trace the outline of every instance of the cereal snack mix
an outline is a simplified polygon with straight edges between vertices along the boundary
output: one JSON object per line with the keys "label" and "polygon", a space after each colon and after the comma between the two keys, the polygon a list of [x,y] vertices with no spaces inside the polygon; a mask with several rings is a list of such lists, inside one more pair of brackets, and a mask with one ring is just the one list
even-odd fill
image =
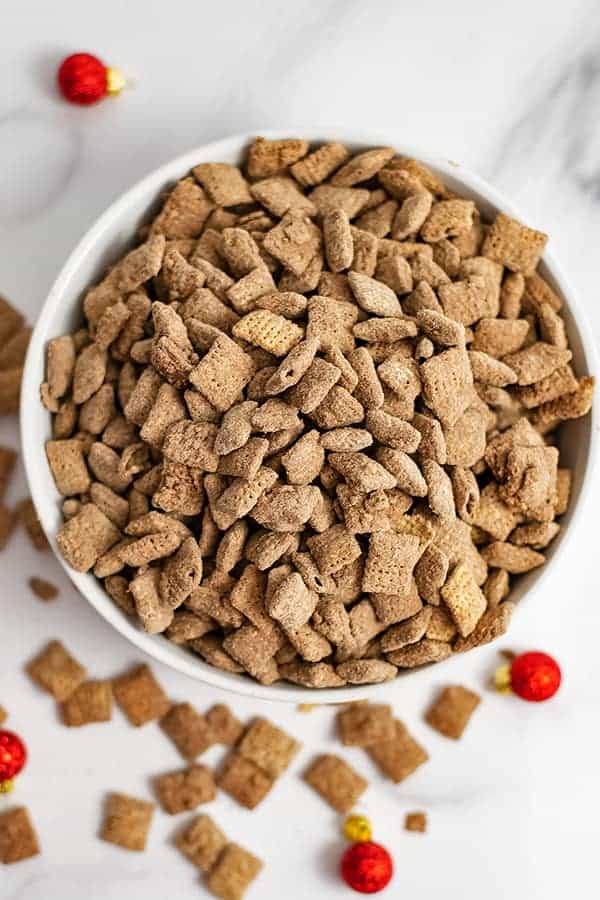
{"label": "cereal snack mix", "polygon": [[154,811],[154,804],[122,794],[114,793],[107,797],[103,824],[100,834],[101,839],[119,846],[126,850],[141,851],[145,849],[148,835]]}
{"label": "cereal snack mix", "polygon": [[[41,399],[53,420],[44,455],[64,504],[57,544],[75,571],[93,573],[119,608],[149,634],[160,635],[213,666],[272,685],[281,680],[316,689],[385,682],[404,670],[428,664],[496,638],[506,630],[512,609],[511,584],[543,563],[568,505],[571,473],[561,461],[561,423],[589,413],[594,380],[576,371],[558,296],[539,265],[548,236],[500,212],[487,221],[471,199],[452,192],[424,165],[383,146],[356,154],[337,142],[314,147],[301,138],[254,139],[241,167],[215,160],[197,165],[161,199],[162,209],[139,231],[137,243],[83,296],[81,329],[49,340]],[[170,704],[146,666],[114,680],[114,697],[134,726],[157,719],[189,763],[215,742],[234,747],[217,779],[224,789],[249,808],[260,802],[294,755],[297,743],[263,719],[245,731],[226,707],[216,706],[204,717],[187,704]],[[344,744],[365,747],[388,777],[399,782],[427,757],[384,706],[340,713],[339,728]],[[56,649],[30,666],[32,677],[64,703],[83,680],[72,660]],[[96,721],[88,683],[65,708],[72,721]],[[47,545],[30,500],[18,512],[38,549]],[[461,711],[444,705],[436,718],[441,731],[460,731]],[[343,764],[327,757],[314,776],[322,791]],[[15,458],[0,447],[0,498]],[[9,336],[23,331],[23,321],[7,307]],[[11,352],[18,367],[29,333],[22,332]],[[216,879],[221,886],[239,863],[233,854]],[[3,506],[3,532],[8,538],[15,516]]]}

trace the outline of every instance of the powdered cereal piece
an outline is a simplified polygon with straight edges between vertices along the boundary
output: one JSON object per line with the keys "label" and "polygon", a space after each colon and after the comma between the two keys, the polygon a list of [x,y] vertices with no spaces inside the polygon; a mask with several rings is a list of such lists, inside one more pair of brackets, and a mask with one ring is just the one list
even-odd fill
{"label": "powdered cereal piece", "polygon": [[[357,424],[364,420],[364,406],[346,390],[335,384],[329,391],[323,400],[312,411],[312,417],[318,427],[322,430],[327,430]],[[312,381],[317,374],[316,363],[325,361],[315,360],[305,379]],[[294,388],[290,399],[296,400],[297,396],[295,392],[298,388]],[[308,404],[312,406],[310,398]],[[303,384],[304,378],[299,384]],[[307,406],[306,402],[302,405]]]}
{"label": "powdered cereal piece", "polygon": [[248,173],[252,178],[258,178],[270,176],[294,164],[308,153],[309,147],[308,142],[300,139],[291,139],[271,140],[256,136],[248,151],[247,167]]}
{"label": "powdered cereal piece", "polygon": [[29,585],[33,593],[41,600],[46,602],[54,600],[58,595],[59,592],[55,585],[50,582],[38,577],[33,577],[29,579]]}
{"label": "powdered cereal piece", "polygon": [[384,446],[379,446],[376,451],[377,462],[389,472],[400,489],[410,495],[423,497],[427,495],[427,484],[419,468],[412,458],[405,452]]}
{"label": "powdered cereal piece", "polygon": [[505,599],[509,592],[510,588],[510,577],[506,571],[501,569],[494,569],[490,574],[486,580],[483,589],[488,604],[488,608],[496,607]]}
{"label": "powdered cereal piece", "polygon": [[120,537],[120,532],[100,509],[93,502],[84,505],[79,513],[62,526],[57,535],[57,544],[64,558],[76,571],[87,572],[96,562]]}
{"label": "powdered cereal piece", "polygon": [[418,588],[419,594],[430,603],[437,604],[441,601],[439,590],[445,582],[449,565],[448,557],[438,548],[431,544],[425,550],[415,566],[414,575]]}
{"label": "powdered cereal piece", "polygon": [[472,714],[480,702],[480,696],[474,692],[463,687],[458,685],[445,688],[426,713],[425,720],[436,730],[447,737],[457,740],[461,737],[469,721]]}
{"label": "powdered cereal piece", "polygon": [[183,757],[188,760],[192,761],[214,743],[212,732],[205,717],[200,715],[189,703],[181,703],[173,705],[160,722],[161,728],[173,742]]}
{"label": "powdered cereal piece", "polygon": [[248,851],[234,843],[230,843],[226,847],[211,870],[206,880],[207,887],[214,896],[228,900],[241,900],[247,889],[259,874],[263,864],[258,858]]}
{"label": "powdered cereal piece", "polygon": [[293,347],[267,382],[265,387],[269,394],[278,394],[298,383],[311,366],[318,348],[318,341],[309,338],[297,344]]}
{"label": "powdered cereal piece", "polygon": [[50,340],[47,347],[46,356],[46,371],[49,396],[55,400],[65,396],[71,385],[75,367],[76,353],[73,338],[69,334]]}
{"label": "powdered cereal piece", "polygon": [[266,608],[270,616],[281,624],[287,632],[302,628],[308,621],[314,612],[318,598],[317,594],[309,591],[299,573],[293,572],[283,578],[267,595]]}
{"label": "powdered cereal piece", "polygon": [[14,807],[0,813],[0,863],[7,865],[33,857],[40,853],[40,848],[36,832],[30,818],[29,813],[26,807]]}
{"label": "powdered cereal piece", "polygon": [[544,556],[528,547],[518,547],[510,543],[502,542],[494,542],[485,547],[482,551],[482,556],[490,566],[504,569],[511,574],[522,574],[542,565],[545,560]]}
{"label": "powdered cereal piece", "polygon": [[206,714],[206,718],[212,731],[215,742],[226,745],[233,745],[237,743],[244,730],[243,726],[227,706],[223,704],[215,704],[210,708]]}
{"label": "powdered cereal piece", "polygon": [[236,751],[232,751],[226,759],[217,779],[218,786],[232,797],[241,805],[251,810],[259,805],[273,787],[274,779],[252,761],[246,758]]}
{"label": "powdered cereal piece", "polygon": [[301,276],[313,258],[320,248],[321,242],[321,234],[318,228],[300,211],[290,211],[285,214],[278,225],[266,234],[263,244],[264,248],[296,276]]}
{"label": "powdered cereal piece", "polygon": [[380,659],[358,659],[346,661],[340,664],[336,667],[336,672],[350,684],[374,684],[381,683],[392,680],[397,675],[397,668],[391,664]]}
{"label": "powdered cereal piece", "polygon": [[115,844],[127,850],[136,851],[143,851],[146,846],[148,834],[154,810],[154,804],[122,794],[114,793],[108,795],[106,805],[105,816],[100,836],[102,840]]}
{"label": "powdered cereal piece", "polygon": [[105,378],[107,362],[107,352],[93,342],[81,350],[76,359],[73,377],[73,399],[76,404],[82,404],[92,396],[101,386]]}
{"label": "powdered cereal piece", "polygon": [[155,786],[159,802],[163,810],[171,815],[191,810],[202,804],[214,800],[216,796],[216,786],[211,771],[204,765],[192,765],[187,769],[175,772],[168,773],[155,779]]}
{"label": "powdered cereal piece", "polygon": [[410,535],[397,535],[390,532],[380,532],[371,534],[369,544],[369,552],[366,560],[362,586],[365,592],[395,593],[401,595],[407,593],[410,587],[412,572],[420,553],[418,539]]}
{"label": "powdered cereal piece", "polygon": [[320,440],[322,447],[327,450],[341,452],[357,452],[371,446],[373,442],[373,438],[370,432],[365,429],[359,428],[344,427],[333,429],[322,435]]}
{"label": "powdered cereal piece", "polygon": [[344,518],[346,529],[353,533],[366,533],[387,530],[391,527],[387,514],[389,503],[386,494],[380,491],[369,494],[344,484],[339,484],[336,490],[337,496]]}
{"label": "powdered cereal piece", "polygon": [[378,238],[383,238],[390,232],[394,218],[398,209],[398,205],[396,201],[387,199],[385,192],[381,192],[381,202],[374,205],[373,201],[375,192],[372,192],[371,197],[365,211],[356,221],[356,225],[358,229],[366,231]]}
{"label": "powdered cereal piece", "polygon": [[434,642],[449,642],[456,638],[458,632],[454,621],[444,605],[432,608],[428,626],[425,633],[425,638]]}
{"label": "powdered cereal piece", "polygon": [[223,163],[204,163],[194,167],[192,171],[194,176],[200,183],[213,202],[219,206],[228,207],[252,203],[252,197],[249,191],[248,186],[241,172],[237,167]]}
{"label": "powdered cereal piece", "polygon": [[534,384],[517,389],[517,395],[520,402],[528,409],[534,408],[577,390],[578,384],[570,365],[566,365],[558,368],[549,375]]}
{"label": "powdered cereal piece", "polygon": [[290,170],[298,182],[305,187],[313,186],[322,182],[350,157],[347,150],[341,143],[327,143],[292,165]]}
{"label": "powdered cereal piece", "polygon": [[68,496],[85,493],[89,488],[91,481],[84,457],[82,445],[79,440],[62,440],[60,441],[47,441],[45,447],[48,460],[57,489],[64,496]]}
{"label": "powdered cereal piece", "polygon": [[424,636],[429,626],[432,613],[431,607],[425,607],[417,613],[399,624],[394,625],[385,632],[381,639],[381,650],[384,652],[389,652],[417,642]]}
{"label": "powdered cereal piece", "polygon": [[198,868],[205,873],[210,872],[227,844],[227,838],[213,820],[207,815],[201,815],[196,818],[177,835],[175,842],[178,849]]}
{"label": "powdered cereal piece", "polygon": [[348,813],[357,802],[368,786],[367,781],[355,772],[345,760],[333,754],[325,754],[316,758],[303,777],[307,784],[319,793],[323,799],[339,813]]}
{"label": "powdered cereal piece", "polygon": [[263,683],[270,684],[278,679],[278,672],[273,657],[281,645],[281,635],[274,629],[259,629],[251,625],[245,625],[228,635],[223,642],[223,647],[237,662],[241,663],[246,671]]}
{"label": "powdered cereal piece", "polygon": [[110,682],[106,681],[85,681],[77,687],[73,693],[63,702],[61,710],[63,724],[72,727],[108,721],[112,718],[112,698]]}
{"label": "powdered cereal piece", "polygon": [[251,192],[255,199],[274,216],[280,218],[290,211],[304,213],[313,217],[316,213],[316,209],[313,203],[301,192],[293,179],[285,175],[277,175],[277,176],[264,179],[255,183],[251,186]]}
{"label": "powdered cereal piece", "polygon": [[112,685],[114,697],[132,725],[139,727],[149,722],[163,717],[169,709],[170,701],[149,667],[145,664],[135,667],[123,675],[113,680]]}
{"label": "powdered cereal piece", "polygon": [[375,274],[377,263],[378,241],[376,236],[351,225],[350,232],[352,237],[353,247],[352,271],[366,276],[371,277]]}
{"label": "powdered cereal piece", "polygon": [[349,272],[348,279],[356,301],[360,307],[370,314],[378,316],[398,316],[402,314],[401,306],[393,290],[375,279],[355,272]]}
{"label": "powdered cereal piece", "polygon": [[223,334],[217,337],[206,354],[190,374],[190,381],[216,408],[223,412],[231,407],[241,391],[249,381],[254,371],[253,361],[236,343]]}
{"label": "powdered cereal piece", "polygon": [[292,319],[303,317],[307,307],[307,300],[302,294],[289,291],[280,291],[262,295],[255,301],[255,306]]}
{"label": "powdered cereal piece", "polygon": [[387,654],[387,659],[394,664],[401,668],[411,668],[444,660],[452,654],[452,647],[449,643],[438,640],[433,640],[429,638],[422,638],[421,640],[413,644],[406,646],[402,649],[393,651]]}
{"label": "powdered cereal piece", "polygon": [[86,675],[86,670],[75,660],[61,643],[57,641],[51,641],[44,650],[27,665],[26,669],[31,678],[42,688],[53,695],[56,700],[60,702],[66,700],[84,680]]}
{"label": "powdered cereal piece", "polygon": [[345,453],[331,453],[328,459],[331,466],[342,475],[350,485],[364,492],[391,489],[396,486],[396,477],[381,464],[362,453]]}
{"label": "powdered cereal piece", "polygon": [[544,233],[528,228],[515,220],[502,213],[498,213],[493,223],[488,230],[483,246],[483,254],[488,257],[504,265],[512,271],[530,275],[534,272],[548,238]]}
{"label": "powdered cereal piece", "polygon": [[422,309],[417,312],[417,319],[422,331],[431,338],[433,342],[445,346],[464,346],[465,340],[465,328],[461,323],[432,309]]}
{"label": "powdered cereal piece", "polygon": [[405,198],[395,217],[392,229],[392,239],[402,241],[417,234],[430,213],[433,199],[429,192],[421,189]]}
{"label": "powdered cereal piece", "polygon": [[328,210],[338,208],[343,210],[351,221],[365,206],[369,199],[369,192],[365,189],[346,187],[341,187],[328,184],[315,188],[309,195],[312,202],[316,204],[319,213],[322,217]]}
{"label": "powdered cereal piece", "polygon": [[401,721],[395,719],[395,734],[393,738],[378,743],[367,748],[367,752],[382,774],[396,784],[401,783],[429,758],[427,753],[411,736]]}
{"label": "powdered cereal piece", "polygon": [[435,356],[421,365],[420,370],[423,383],[423,392],[426,402],[444,425],[454,425],[470,403],[473,380],[468,356],[465,350],[453,348]]}
{"label": "powdered cereal piece", "polygon": [[455,621],[461,635],[465,637],[471,633],[486,609],[486,599],[483,593],[477,585],[469,568],[461,563],[455,567],[440,590],[441,595]]}
{"label": "powdered cereal piece", "polygon": [[283,678],[293,683],[309,687],[320,688],[336,687],[343,686],[344,682],[336,673],[332,665],[323,662],[311,663],[296,660],[292,662],[280,665],[280,673]]}
{"label": "powdered cereal piece", "polygon": [[595,377],[584,376],[579,381],[576,389],[572,392],[541,405],[535,412],[532,418],[535,428],[544,434],[558,426],[563,421],[580,417],[586,415],[591,407],[595,382]]}
{"label": "powdered cereal piece", "polygon": [[282,463],[286,471],[287,478],[290,483],[305,485],[313,481],[321,471],[325,458],[325,451],[321,445],[319,432],[312,430],[304,434],[282,457]]}
{"label": "powdered cereal piece", "polygon": [[504,363],[514,370],[517,376],[517,384],[522,385],[529,385],[544,379],[557,369],[567,364],[570,360],[572,355],[570,350],[564,350],[542,341],[539,341],[525,349],[512,354],[504,355]]}
{"label": "powdered cereal piece", "polygon": [[472,225],[475,206],[472,201],[456,199],[442,201],[434,204],[428,217],[421,229],[421,236],[425,241],[434,243],[447,238],[459,236],[469,231]]}
{"label": "powdered cereal piece", "polygon": [[334,574],[361,556],[361,547],[354,535],[347,531],[342,524],[336,524],[321,534],[315,535],[307,540],[307,546],[321,573],[325,575]]}

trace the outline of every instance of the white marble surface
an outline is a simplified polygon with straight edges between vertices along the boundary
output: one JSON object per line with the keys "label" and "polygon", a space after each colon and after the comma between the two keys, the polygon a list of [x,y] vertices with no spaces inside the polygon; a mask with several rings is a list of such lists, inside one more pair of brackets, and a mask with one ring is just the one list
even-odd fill
{"label": "white marble surface", "polygon": [[[160,163],[199,143],[230,133],[271,127],[338,124],[384,130],[462,161],[507,190],[532,223],[550,232],[555,249],[580,293],[598,337],[597,266],[600,231],[600,64],[600,11],[591,0],[560,4],[515,0],[493,5],[460,0],[453,3],[329,0],[292,4],[274,0],[230,0],[229,4],[104,0],[103,4],[4,0],[0,33],[0,288],[34,319],[59,266],[82,232],[121,191]],[[394,854],[397,872],[389,897],[550,900],[594,893],[600,772],[597,762],[600,681],[595,670],[599,622],[596,528],[589,517],[542,598],[519,611],[507,645],[519,649],[538,647],[556,653],[564,668],[565,684],[555,701],[538,708],[485,691],[485,683],[498,658],[490,646],[452,663],[451,677],[484,692],[483,702],[459,746],[443,739],[423,724],[422,713],[434,691],[449,678],[443,667],[431,670],[427,687],[398,684],[396,710],[431,752],[430,762],[398,788],[383,782],[360,750],[346,755],[372,781],[363,805],[375,823],[376,835]],[[0,559],[0,702],[10,710],[8,724],[26,738],[32,758],[11,799],[0,799],[0,808],[19,801],[29,805],[43,845],[43,856],[0,871],[1,900],[158,900],[206,895],[194,871],[168,843],[180,822],[157,812],[145,855],[129,854],[97,840],[103,794],[112,788],[150,798],[150,776],[180,765],[176,752],[155,726],[133,731],[117,711],[111,724],[70,732],[58,723],[51,700],[32,688],[21,666],[48,639],[60,636],[97,676],[110,676],[140,657],[79,598],[52,558],[38,555],[17,535]],[[305,742],[302,754],[259,810],[248,814],[222,794],[209,810],[229,835],[264,858],[267,866],[248,897],[269,899],[349,896],[334,874],[342,845],[336,819],[297,777],[315,751],[334,748],[331,711],[322,708],[304,716],[294,709],[227,697],[158,666],[154,667],[172,696],[205,706],[226,699],[240,716],[268,714]],[[53,69],[63,54],[86,48],[123,67],[138,83],[121,98],[83,111],[60,102],[53,89]],[[42,573],[61,585],[61,599],[46,608],[28,594],[26,578]],[[405,810],[427,809],[431,831],[423,837],[402,831]],[[17,445],[16,423],[1,423],[0,442]],[[21,474],[14,498],[26,491]]]}

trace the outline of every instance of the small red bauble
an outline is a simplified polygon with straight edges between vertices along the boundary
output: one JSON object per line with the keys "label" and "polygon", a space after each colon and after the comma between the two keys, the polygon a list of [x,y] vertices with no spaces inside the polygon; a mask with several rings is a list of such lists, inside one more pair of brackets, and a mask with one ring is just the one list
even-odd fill
{"label": "small red bauble", "polygon": [[80,105],[92,105],[108,95],[118,94],[124,86],[124,79],[119,71],[107,66],[94,55],[87,53],[76,53],[64,59],[59,68],[57,74],[59,88],[65,99],[72,103]]}
{"label": "small red bauble", "polygon": [[27,758],[27,751],[25,745],[17,735],[10,731],[6,730],[0,730],[0,782],[6,781],[11,779],[21,771],[25,765]]}
{"label": "small red bauble", "polygon": [[393,872],[393,863],[390,855],[386,849],[377,843],[368,841],[354,844],[343,855],[340,868],[343,879],[354,891],[366,894],[379,892],[385,888],[391,880]]}
{"label": "small red bauble", "polygon": [[556,661],[550,655],[540,652],[528,652],[515,657],[510,666],[510,685],[514,693],[527,701],[540,702],[549,699],[558,691],[561,681],[561,670]]}

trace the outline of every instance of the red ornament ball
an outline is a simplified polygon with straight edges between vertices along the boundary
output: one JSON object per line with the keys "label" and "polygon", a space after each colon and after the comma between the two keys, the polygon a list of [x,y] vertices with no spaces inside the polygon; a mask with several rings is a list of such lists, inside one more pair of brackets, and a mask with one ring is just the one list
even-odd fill
{"label": "red ornament ball", "polygon": [[0,782],[11,779],[19,773],[25,765],[27,758],[27,751],[25,745],[17,735],[10,731],[6,730],[0,730]]}
{"label": "red ornament ball", "polygon": [[561,671],[559,666],[553,658],[545,653],[533,651],[519,655],[512,661],[510,669],[511,687],[515,694],[528,701],[539,702],[549,699],[558,691],[561,681]]}
{"label": "red ornament ball", "polygon": [[58,70],[57,77],[60,90],[67,101],[81,105],[89,105],[95,103],[104,97],[107,92],[107,67],[96,57],[87,53],[76,53],[64,59]]}
{"label": "red ornament ball", "polygon": [[354,891],[365,894],[376,893],[384,889],[391,880],[393,873],[393,864],[391,856],[384,847],[376,843],[368,841],[354,844],[344,854],[341,861],[341,873],[344,880]]}

